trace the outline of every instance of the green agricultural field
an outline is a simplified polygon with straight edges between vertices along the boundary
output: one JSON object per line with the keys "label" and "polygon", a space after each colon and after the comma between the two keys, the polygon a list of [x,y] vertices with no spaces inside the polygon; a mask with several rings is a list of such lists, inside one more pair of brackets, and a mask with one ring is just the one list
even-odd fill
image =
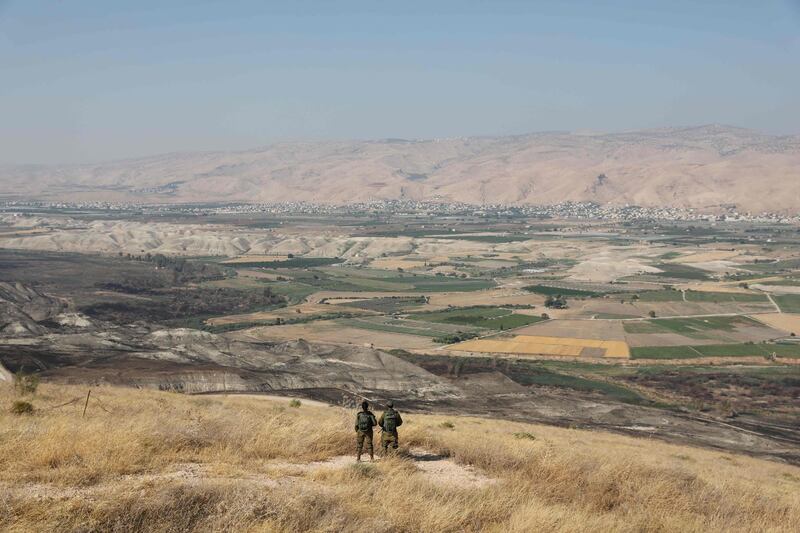
{"label": "green agricultural field", "polygon": [[776,286],[785,286],[796,287],[800,286],[800,279],[796,278],[782,278],[784,279],[768,281],[764,281],[758,282],[763,285]]}
{"label": "green agricultural field", "polygon": [[692,302],[703,302],[726,303],[730,302],[739,303],[769,303],[766,295],[762,294],[733,293],[721,292],[709,292],[688,290],[686,293],[686,300]]}
{"label": "green agricultural field", "polygon": [[782,312],[789,313],[800,313],[800,295],[773,295],[772,297],[777,304],[780,308]]}
{"label": "green agricultural field", "polygon": [[231,263],[226,265],[235,268],[311,268],[341,263],[345,260],[337,258],[311,257],[297,257],[284,260],[243,262]]}
{"label": "green agricultural field", "polygon": [[[389,314],[403,311],[408,308],[422,305],[426,303],[426,299],[421,296],[415,296],[401,297],[394,296],[390,297],[386,297],[372,298],[357,302],[349,302],[346,307],[351,307],[379,312]],[[329,303],[335,303],[334,299]]]}
{"label": "green agricultural field", "polygon": [[677,290],[661,290],[659,291],[643,291],[638,294],[638,300],[642,302],[666,302],[683,301],[683,295],[681,291]]}
{"label": "green agricultural field", "polygon": [[275,293],[286,297],[292,304],[301,302],[307,297],[318,290],[316,287],[307,284],[287,281],[288,282],[271,282],[261,284],[267,286]]}
{"label": "green agricultural field", "polygon": [[761,326],[759,322],[744,316],[717,316],[715,317],[678,318],[665,318],[642,321],[627,321],[623,323],[623,327],[626,332],[631,334],[642,333],[676,333],[695,338],[708,338],[705,332],[718,331],[729,332],[735,330],[737,326]]}
{"label": "green agricultural field", "polygon": [[494,307],[470,307],[466,308],[457,308],[439,312],[419,313],[410,316],[416,320],[450,324],[454,324],[500,330],[512,329],[535,323],[544,320],[538,316],[516,314],[510,309]]}
{"label": "green agricultural field", "polygon": [[711,279],[706,271],[686,265],[671,263],[661,263],[654,266],[662,271],[662,272],[654,274],[655,276],[680,279],[703,280]]}
{"label": "green agricultural field", "polygon": [[645,347],[631,347],[631,358],[636,359],[685,359],[703,357],[766,357],[774,353],[779,357],[800,358],[800,345],[776,344],[723,344],[719,345],[681,346],[673,346],[659,347],[655,346]]}
{"label": "green agricultural field", "polygon": [[491,280],[482,278],[462,278],[447,276],[434,276],[421,274],[399,273],[377,269],[335,268],[326,268],[315,273],[320,279],[313,282],[324,288],[332,290],[407,292],[465,292],[479,290],[494,287],[495,283]]}
{"label": "green agricultural field", "polygon": [[464,240],[495,244],[526,241],[532,239],[533,237],[525,235],[463,235],[449,235],[442,237],[444,238],[456,240]]}
{"label": "green agricultural field", "polygon": [[738,266],[744,269],[761,273],[778,273],[790,270],[800,269],[800,258],[794,258],[785,260],[770,262],[742,264]]}
{"label": "green agricultural field", "polygon": [[554,296],[559,295],[564,296],[581,297],[590,298],[602,295],[602,293],[593,291],[570,288],[555,287],[546,285],[537,284],[523,287],[524,290],[531,292],[548,296]]}
{"label": "green agricultural field", "polygon": [[624,331],[631,334],[648,334],[665,333],[665,331],[657,325],[653,323],[655,321],[649,320],[638,320],[634,321],[623,321],[622,323]]}
{"label": "green agricultural field", "polygon": [[371,317],[369,318],[353,318],[338,320],[337,323],[346,326],[375,331],[379,331],[395,333],[400,333],[433,338],[460,332],[467,332],[474,333],[486,331],[482,329],[473,327],[457,327],[453,325],[403,319],[398,319],[383,317]]}

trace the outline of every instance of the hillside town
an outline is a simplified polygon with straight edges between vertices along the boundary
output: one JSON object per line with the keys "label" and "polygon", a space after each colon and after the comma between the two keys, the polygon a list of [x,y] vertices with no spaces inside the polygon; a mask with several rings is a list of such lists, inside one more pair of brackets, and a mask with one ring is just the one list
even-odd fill
{"label": "hillside town", "polygon": [[651,220],[658,221],[676,221],[739,222],[785,224],[800,224],[800,213],[741,212],[733,205],[717,206],[706,211],[690,208],[600,204],[589,202],[565,202],[549,205],[516,205],[490,204],[478,205],[465,203],[401,200],[374,200],[343,205],[300,202],[212,204],[162,204],[95,202],[81,202],[77,203],[32,201],[12,201],[0,202],[0,212],[36,213],[42,211],[59,211],[65,214],[72,214],[84,211],[106,211],[142,215],[176,214],[205,216],[214,215],[258,214],[267,215],[344,215],[363,216],[373,214],[384,216],[472,216],[490,219],[505,218],[574,219],[605,220],[618,222]]}

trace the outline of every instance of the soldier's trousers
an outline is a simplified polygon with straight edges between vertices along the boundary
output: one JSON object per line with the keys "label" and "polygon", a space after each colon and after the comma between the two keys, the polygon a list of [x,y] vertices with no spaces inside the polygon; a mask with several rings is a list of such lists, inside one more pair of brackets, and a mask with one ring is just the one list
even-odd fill
{"label": "soldier's trousers", "polygon": [[399,445],[399,440],[397,431],[391,432],[383,431],[381,437],[382,444],[384,451],[387,451],[390,446],[394,449],[397,449]]}
{"label": "soldier's trousers", "polygon": [[357,431],[357,457],[361,456],[365,441],[367,446],[367,451],[372,458],[374,454],[373,443],[373,434],[371,431],[367,432]]}

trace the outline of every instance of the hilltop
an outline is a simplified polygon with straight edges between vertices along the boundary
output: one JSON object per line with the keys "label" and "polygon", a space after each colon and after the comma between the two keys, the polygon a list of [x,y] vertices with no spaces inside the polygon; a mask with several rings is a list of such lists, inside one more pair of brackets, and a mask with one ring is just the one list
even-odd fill
{"label": "hilltop", "polygon": [[800,469],[770,461],[594,431],[549,427],[488,418],[446,417],[408,413],[401,434],[401,455],[371,464],[354,464],[353,411],[313,402],[250,396],[188,396],[171,393],[108,387],[93,388],[85,417],[86,387],[42,385],[34,396],[25,397],[36,408],[32,414],[10,415],[9,406],[19,398],[0,379],[0,485],[5,511],[0,518],[0,528],[10,531],[50,530],[267,531],[674,531],[793,530],[800,518]]}
{"label": "hilltop", "polygon": [[796,212],[800,204],[800,136],[775,136],[727,126],[711,125],[687,128],[669,128],[617,133],[584,133],[548,132],[514,136],[413,140],[393,139],[358,141],[282,142],[259,149],[235,152],[177,153],[97,164],[62,166],[19,166],[0,168],[0,195],[10,199],[174,203],[211,202],[264,202],[299,201],[342,204],[379,199],[408,199],[510,204],[553,204],[566,201],[589,201],[605,204],[688,207],[709,210],[731,205],[742,211]]}

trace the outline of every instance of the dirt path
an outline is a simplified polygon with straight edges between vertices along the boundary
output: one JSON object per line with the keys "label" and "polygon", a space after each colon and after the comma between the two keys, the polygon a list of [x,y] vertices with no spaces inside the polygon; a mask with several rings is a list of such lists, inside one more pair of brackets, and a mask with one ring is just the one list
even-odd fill
{"label": "dirt path", "polygon": [[[91,501],[101,499],[110,486],[118,487],[124,485],[134,488],[158,482],[178,482],[188,484],[208,482],[236,482],[258,487],[275,488],[307,484],[322,488],[319,484],[305,476],[319,471],[357,468],[356,456],[344,455],[321,461],[305,463],[296,463],[281,461],[274,461],[264,464],[270,473],[242,473],[223,475],[215,472],[214,464],[184,463],[174,464],[157,473],[122,475],[93,486],[68,487],[44,483],[31,483],[13,484],[0,481],[0,494],[17,499],[50,500],[65,500],[80,498]],[[417,473],[433,483],[464,488],[478,488],[498,482],[470,466],[460,465],[448,457],[435,454],[421,448],[400,451],[397,457],[409,461],[416,467]],[[375,463],[366,462],[360,463],[367,468],[374,467],[380,469],[383,462],[388,459],[377,458]],[[0,504],[5,500],[0,496]]]}
{"label": "dirt path", "polygon": [[775,308],[777,313],[782,313],[782,311],[778,304],[775,302],[772,296],[769,292],[765,292],[766,295],[769,300]]}
{"label": "dirt path", "polygon": [[[432,453],[422,448],[412,448],[398,453],[397,458],[410,461],[425,478],[433,482],[446,485],[455,485],[461,487],[479,487],[497,482],[496,480],[487,476],[471,466],[458,464],[453,460],[445,456]],[[342,455],[323,461],[307,463],[276,463],[272,466],[292,471],[298,471],[303,473],[324,470],[332,470],[352,467],[357,464],[355,455]],[[366,460],[361,464],[379,466],[385,459],[377,456],[374,464]]]}

